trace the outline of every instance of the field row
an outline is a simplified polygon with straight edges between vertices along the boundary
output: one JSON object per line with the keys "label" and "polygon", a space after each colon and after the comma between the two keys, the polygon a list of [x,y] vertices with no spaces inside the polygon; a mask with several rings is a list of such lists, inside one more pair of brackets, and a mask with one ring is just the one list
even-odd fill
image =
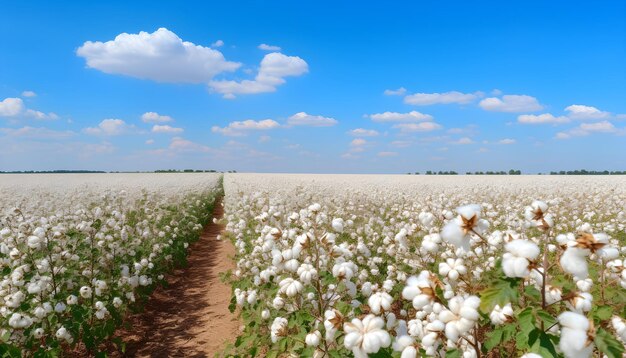
{"label": "field row", "polygon": [[626,181],[622,178],[521,177],[517,178],[431,178],[400,176],[379,176],[253,175],[239,174],[225,177],[227,234],[237,248],[237,269],[230,278],[234,289],[232,308],[240,311],[246,329],[227,352],[232,355],[343,357],[485,357],[585,357],[594,356],[623,357],[626,338],[626,233]]}
{"label": "field row", "polygon": [[[209,220],[215,200],[222,192],[220,176],[211,174],[99,174],[95,175],[8,175],[0,178],[0,260],[2,267],[0,290],[1,339],[0,354],[12,356],[55,356],[71,353],[95,354],[109,340],[131,310],[139,309],[154,288],[163,283],[164,275],[176,266],[185,262],[188,244],[198,239],[203,227]],[[122,341],[119,337],[114,340],[121,347]]]}

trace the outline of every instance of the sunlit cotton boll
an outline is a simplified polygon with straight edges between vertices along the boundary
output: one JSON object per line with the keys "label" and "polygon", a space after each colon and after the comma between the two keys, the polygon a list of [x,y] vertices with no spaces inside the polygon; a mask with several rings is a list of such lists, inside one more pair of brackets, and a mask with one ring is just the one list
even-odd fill
{"label": "sunlit cotton boll", "polygon": [[318,346],[320,342],[322,337],[320,331],[316,330],[312,332],[307,334],[305,338],[305,342],[307,346],[313,347],[317,347]]}
{"label": "sunlit cotton boll", "polygon": [[514,316],[513,310],[511,304],[509,303],[501,307],[497,304],[492,311],[489,316],[492,323],[496,325],[500,325],[508,322],[512,320]]}
{"label": "sunlit cotton boll", "polygon": [[462,206],[457,208],[458,217],[452,220],[447,224],[444,227],[441,232],[441,236],[444,240],[465,251],[470,252],[471,238],[472,233],[481,235],[488,228],[488,223],[484,220],[480,218],[481,213],[481,209],[480,205],[472,204],[470,205]]}
{"label": "sunlit cotton boll", "polygon": [[593,337],[590,343],[589,334],[590,323],[586,317],[578,313],[572,312],[564,312],[558,316],[558,320],[561,326],[561,331],[559,347],[564,354],[566,358],[575,358],[590,357],[593,351]]}
{"label": "sunlit cotton boll", "polygon": [[539,247],[533,242],[526,240],[514,240],[504,245],[507,252],[503,255],[502,266],[503,270],[506,276],[511,277],[527,277],[530,273],[529,265],[532,261],[536,260],[540,252]]}
{"label": "sunlit cotton boll", "polygon": [[91,287],[85,286],[84,286],[80,288],[79,292],[82,298],[90,298],[92,294],[92,291]]}
{"label": "sunlit cotton boll", "polygon": [[286,319],[282,317],[276,317],[273,322],[270,329],[271,331],[271,338],[272,342],[276,343],[280,338],[285,337],[288,335],[288,329],[287,327],[288,323],[287,319]]}
{"label": "sunlit cotton boll", "polygon": [[392,301],[393,303],[393,298],[389,294],[385,292],[376,292],[369,297],[368,302],[369,307],[370,305],[371,311],[375,314],[379,314],[383,311],[388,311],[391,307]]}
{"label": "sunlit cotton boll", "polygon": [[391,343],[391,338],[388,332],[384,329],[385,323],[382,318],[372,315],[368,315],[362,320],[355,318],[350,322],[344,323],[344,330],[345,334],[344,341],[344,346],[352,351],[356,358],[367,358],[369,353],[375,353],[379,351],[381,347],[388,347]]}
{"label": "sunlit cotton boll", "polygon": [[304,286],[298,281],[291,278],[284,278],[279,284],[279,288],[280,286],[279,292],[286,294],[288,297],[292,297],[298,294],[303,290]]}
{"label": "sunlit cotton boll", "polygon": [[339,233],[342,233],[344,230],[344,222],[342,218],[336,218],[332,220],[331,225],[333,229],[334,230]]}

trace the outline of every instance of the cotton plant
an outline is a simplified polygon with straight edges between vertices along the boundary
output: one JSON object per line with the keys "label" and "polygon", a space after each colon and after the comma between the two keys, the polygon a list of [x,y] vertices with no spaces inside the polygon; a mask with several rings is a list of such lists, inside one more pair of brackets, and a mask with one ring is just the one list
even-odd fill
{"label": "cotton plant", "polygon": [[[626,287],[624,233],[626,221],[622,191],[580,191],[580,186],[562,187],[557,184],[538,188],[532,184],[516,187],[489,184],[442,186],[394,185],[360,181],[342,185],[333,180],[306,181],[299,177],[273,181],[239,175],[230,177],[226,198],[227,236],[237,248],[237,268],[229,281],[234,287],[233,311],[238,307],[245,324],[241,339],[226,350],[226,354],[241,355],[256,353],[260,346],[271,357],[287,353],[303,356],[360,356],[399,357],[442,356],[484,357],[491,353],[524,357],[548,356],[571,357],[593,354],[617,357],[624,351]],[[575,351],[558,343],[580,334],[584,327],[586,341]],[[257,291],[257,300],[253,305],[236,298],[238,292]],[[279,317],[284,335],[272,334],[271,325]],[[571,266],[586,267],[587,275],[573,272]],[[527,200],[543,196],[550,200]]]}
{"label": "cotton plant", "polygon": [[4,269],[0,278],[0,308],[2,340],[0,346],[5,356],[56,356],[83,349],[88,354],[99,354],[130,310],[141,306],[152,290],[163,281],[163,274],[184,260],[190,242],[198,238],[203,226],[210,218],[210,210],[221,190],[219,175],[180,177],[176,186],[166,185],[163,177],[142,175],[144,180],[135,183],[134,178],[118,181],[114,175],[104,182],[94,181],[70,182],[81,178],[70,178],[68,183],[47,184],[5,192],[0,188],[0,258]]}

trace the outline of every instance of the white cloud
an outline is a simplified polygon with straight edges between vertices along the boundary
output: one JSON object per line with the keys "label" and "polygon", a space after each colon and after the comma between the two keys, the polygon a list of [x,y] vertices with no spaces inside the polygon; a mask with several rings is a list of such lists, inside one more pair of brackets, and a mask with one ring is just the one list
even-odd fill
{"label": "white cloud", "polygon": [[246,131],[259,130],[267,130],[279,127],[280,125],[279,123],[271,119],[266,119],[258,121],[253,120],[237,121],[229,123],[227,126],[222,128],[217,126],[212,126],[212,132],[221,134],[227,136],[244,136]]}
{"label": "white cloud", "polygon": [[422,122],[420,123],[404,123],[398,124],[393,126],[393,128],[399,129],[403,132],[426,132],[436,130],[443,127],[437,123],[433,122]]}
{"label": "white cloud", "polygon": [[146,123],[160,123],[169,122],[173,120],[173,118],[169,116],[163,115],[161,115],[155,112],[145,112],[141,117],[142,121]]}
{"label": "white cloud", "polygon": [[264,51],[281,51],[281,48],[278,46],[266,45],[268,44],[263,43],[259,45],[258,48]]}
{"label": "white cloud", "polygon": [[180,83],[207,83],[217,74],[238,69],[242,65],[239,63],[227,61],[221,52],[211,48],[198,45],[184,41],[174,33],[165,28],[160,28],[153,33],[141,32],[137,34],[122,33],[113,40],[105,42],[87,41],[77,50],[77,55],[85,59],[88,67],[96,69],[109,74],[118,74],[161,82]]}
{"label": "white cloud", "polygon": [[35,97],[38,95],[33,91],[26,90],[28,91],[23,91],[21,95],[23,96],[21,97],[33,98],[31,97]]}
{"label": "white cloud", "polygon": [[222,40],[218,40],[216,41],[210,45],[212,46],[210,47],[216,48],[221,47],[225,44],[224,43]]}
{"label": "white cloud", "polygon": [[475,142],[470,138],[468,137],[463,137],[455,141],[451,142],[451,144],[463,145],[472,144]]}
{"label": "white cloud", "polygon": [[183,128],[172,127],[168,125],[154,125],[151,131],[154,133],[163,133],[172,134],[181,133],[184,131]]}
{"label": "white cloud", "polygon": [[190,141],[185,139],[181,137],[173,137],[169,145],[169,149],[176,152],[210,152],[214,150],[207,146]]}
{"label": "white cloud", "polygon": [[481,96],[481,93],[463,93],[456,91],[449,91],[451,92],[439,93],[420,93],[404,96],[404,103],[414,105],[423,105],[446,104],[450,104],[454,103],[461,104],[466,104],[472,102]]}
{"label": "white cloud", "polygon": [[388,89],[384,91],[384,95],[391,96],[396,96],[394,95],[400,96],[404,95],[406,93],[406,89],[403,87],[401,87],[395,90],[390,90]]}
{"label": "white cloud", "polygon": [[363,146],[368,143],[365,139],[360,138],[356,138],[350,142],[350,146],[355,147]]}
{"label": "white cloud", "polygon": [[153,139],[149,139],[145,141],[145,144],[150,145],[154,144],[155,141]]}
{"label": "white cloud", "polygon": [[311,115],[304,112],[298,112],[288,118],[287,123],[290,126],[303,126],[322,127],[333,126],[339,122],[335,119],[330,117],[325,117],[318,115]]}
{"label": "white cloud", "polygon": [[223,94],[224,98],[232,99],[237,94],[252,94],[270,92],[274,92],[277,86],[284,84],[286,82],[285,77],[294,76],[299,76],[308,72],[308,64],[302,58],[295,56],[288,56],[281,53],[274,52],[265,55],[261,62],[259,70],[254,80],[244,80],[239,82],[230,80],[209,81],[209,86],[212,91]]}
{"label": "white cloud", "polygon": [[82,130],[87,134],[91,135],[110,136],[114,136],[124,134],[130,131],[133,127],[128,125],[123,120],[119,119],[106,119],[101,121],[97,127],[89,127]]}
{"label": "white cloud", "polygon": [[421,113],[417,111],[412,111],[407,113],[391,112],[386,112],[373,114],[369,115],[369,118],[376,122],[406,122],[425,121],[429,121],[433,119],[433,116],[426,114]]}
{"label": "white cloud", "polygon": [[54,113],[51,112],[47,114],[40,111],[29,109],[26,108],[22,99],[20,98],[7,98],[0,102],[0,117],[29,117],[34,118],[40,120],[51,120],[58,119],[58,116]]}
{"label": "white cloud", "polygon": [[412,145],[414,143],[410,141],[396,140],[397,141],[392,141],[390,144],[395,147],[402,148],[408,147]]}
{"label": "white cloud", "polygon": [[611,123],[607,121],[600,121],[602,122],[590,123],[583,123],[578,126],[567,131],[557,133],[556,136],[557,139],[567,139],[573,137],[586,136],[592,133],[617,133],[618,129]]}
{"label": "white cloud", "polygon": [[350,130],[348,133],[353,136],[358,137],[370,137],[379,135],[379,132],[375,130],[364,129],[362,128],[358,128],[356,129]]}
{"label": "white cloud", "polygon": [[0,102],[0,116],[7,117],[13,117],[17,116],[25,111],[25,107],[22,99],[18,98],[7,98]]}
{"label": "white cloud", "polygon": [[563,116],[556,117],[549,113],[543,113],[545,114],[535,115],[527,114],[518,116],[518,122],[526,124],[534,124],[555,123],[566,123],[570,121],[569,117]]}
{"label": "white cloud", "polygon": [[511,144],[515,144],[517,140],[509,138],[505,138],[498,141],[498,144],[507,145]]}
{"label": "white cloud", "polygon": [[571,105],[565,108],[568,113],[568,117],[574,119],[586,120],[597,119],[604,119],[610,117],[610,113],[608,112],[602,111],[595,107],[582,105]]}
{"label": "white cloud", "polygon": [[382,151],[377,154],[380,157],[390,157],[397,156],[398,154],[397,152],[387,151]]}
{"label": "white cloud", "polygon": [[494,97],[486,98],[480,101],[479,106],[486,111],[505,112],[531,112],[543,109],[543,107],[534,96],[523,95],[505,95],[500,98]]}
{"label": "white cloud", "polygon": [[13,137],[27,138],[40,139],[65,139],[74,136],[76,133],[72,131],[62,131],[52,130],[47,128],[41,127],[34,127],[26,126],[24,127],[15,129],[11,128],[0,128],[0,133],[3,133],[8,136]]}

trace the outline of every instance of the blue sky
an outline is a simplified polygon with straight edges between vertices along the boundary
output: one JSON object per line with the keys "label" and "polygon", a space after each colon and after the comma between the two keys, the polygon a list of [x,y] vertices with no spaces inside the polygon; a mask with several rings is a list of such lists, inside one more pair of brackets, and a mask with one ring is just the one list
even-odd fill
{"label": "blue sky", "polygon": [[451,2],[296,2],[103,2],[95,3],[23,1],[3,4],[0,18],[0,170],[100,169],[104,170],[205,169],[274,172],[396,173],[432,170],[507,170],[515,167],[529,173],[584,168],[626,170],[626,5],[622,1],[596,2]]}

